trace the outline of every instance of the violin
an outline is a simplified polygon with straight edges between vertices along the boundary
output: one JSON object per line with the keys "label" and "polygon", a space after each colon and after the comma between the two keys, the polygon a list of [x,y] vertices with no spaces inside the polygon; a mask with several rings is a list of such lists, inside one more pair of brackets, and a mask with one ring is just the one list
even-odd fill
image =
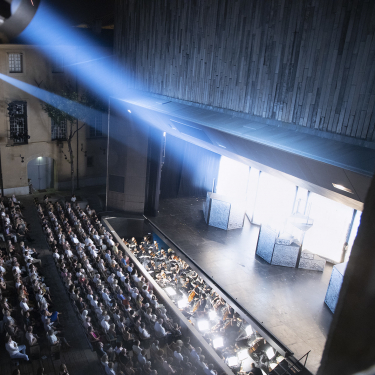
{"label": "violin", "polygon": [[193,292],[192,290],[188,297],[188,302],[190,303],[194,298],[196,294],[196,293],[193,289]]}
{"label": "violin", "polygon": [[200,299],[195,305],[192,311],[192,313],[195,313],[198,309],[200,307],[201,301]]}

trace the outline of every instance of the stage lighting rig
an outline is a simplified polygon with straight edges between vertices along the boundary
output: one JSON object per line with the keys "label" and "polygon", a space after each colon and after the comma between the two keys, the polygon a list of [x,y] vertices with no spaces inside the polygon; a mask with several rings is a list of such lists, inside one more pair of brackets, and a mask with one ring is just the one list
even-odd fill
{"label": "stage lighting rig", "polygon": [[39,6],[41,0],[0,0],[0,41],[2,44],[7,43],[18,36],[29,24],[32,20]]}

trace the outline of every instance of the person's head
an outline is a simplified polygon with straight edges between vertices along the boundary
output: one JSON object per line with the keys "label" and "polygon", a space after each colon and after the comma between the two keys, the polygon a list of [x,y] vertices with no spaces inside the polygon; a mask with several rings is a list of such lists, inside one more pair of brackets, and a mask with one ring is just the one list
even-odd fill
{"label": "person's head", "polygon": [[255,363],[251,363],[251,368],[256,368]]}
{"label": "person's head", "polygon": [[20,375],[20,371],[18,368],[16,369],[12,372],[12,375]]}
{"label": "person's head", "polygon": [[32,325],[31,327],[30,325],[27,329],[28,332],[31,333],[33,329]]}
{"label": "person's head", "polygon": [[67,368],[65,364],[61,364],[60,367],[60,371],[63,372],[67,372]]}

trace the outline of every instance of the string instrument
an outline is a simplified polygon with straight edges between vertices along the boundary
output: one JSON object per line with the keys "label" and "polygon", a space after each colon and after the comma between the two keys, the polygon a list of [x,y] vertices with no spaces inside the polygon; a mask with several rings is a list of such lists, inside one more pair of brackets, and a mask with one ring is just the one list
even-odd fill
{"label": "string instrument", "polygon": [[[195,305],[192,311],[192,313],[195,313],[198,309],[200,307],[201,301],[200,299]],[[190,296],[189,297],[190,299]]]}
{"label": "string instrument", "polygon": [[173,254],[172,259],[178,262],[180,260],[175,254],[174,256]]}
{"label": "string instrument", "polygon": [[193,289],[193,292],[192,290],[188,297],[188,302],[190,303],[194,298],[196,294],[196,293]]}
{"label": "string instrument", "polygon": [[229,326],[231,325],[231,321],[233,320],[229,319],[224,325],[223,330],[226,330],[228,327]]}
{"label": "string instrument", "polygon": [[259,347],[264,339],[260,337],[259,339],[259,337],[255,339],[251,344],[249,350],[249,354],[250,354],[256,351]]}
{"label": "string instrument", "polygon": [[223,320],[225,321],[228,317],[230,313],[229,310],[229,308],[227,308],[223,316]]}

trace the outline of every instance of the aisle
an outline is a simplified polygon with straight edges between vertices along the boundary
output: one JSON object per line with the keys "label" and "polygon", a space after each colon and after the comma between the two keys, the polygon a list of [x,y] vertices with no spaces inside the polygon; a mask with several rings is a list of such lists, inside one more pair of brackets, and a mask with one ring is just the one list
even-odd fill
{"label": "aisle", "polygon": [[[32,196],[23,196],[19,198],[25,207],[23,214],[26,221],[31,224],[30,235],[36,241],[30,246],[35,248],[40,254],[39,258],[42,260],[43,270],[46,283],[50,288],[54,309],[61,313],[60,317],[60,321],[64,326],[65,336],[72,347],[69,351],[62,350],[60,360],[52,360],[49,355],[49,349],[42,351],[42,356],[48,355],[46,359],[41,359],[41,363],[45,369],[45,374],[58,374],[58,370],[61,363],[66,363],[70,375],[81,375],[85,374],[96,375],[102,375],[102,371],[95,352],[90,349],[84,332],[73,309],[68,296],[57,272],[51,252],[49,251],[33,200],[36,195],[42,200],[42,194],[35,194]],[[10,361],[3,344],[0,356],[1,375],[11,374]],[[30,364],[22,363],[20,367],[22,375],[26,374],[35,375],[39,365],[38,361],[33,361]]]}

